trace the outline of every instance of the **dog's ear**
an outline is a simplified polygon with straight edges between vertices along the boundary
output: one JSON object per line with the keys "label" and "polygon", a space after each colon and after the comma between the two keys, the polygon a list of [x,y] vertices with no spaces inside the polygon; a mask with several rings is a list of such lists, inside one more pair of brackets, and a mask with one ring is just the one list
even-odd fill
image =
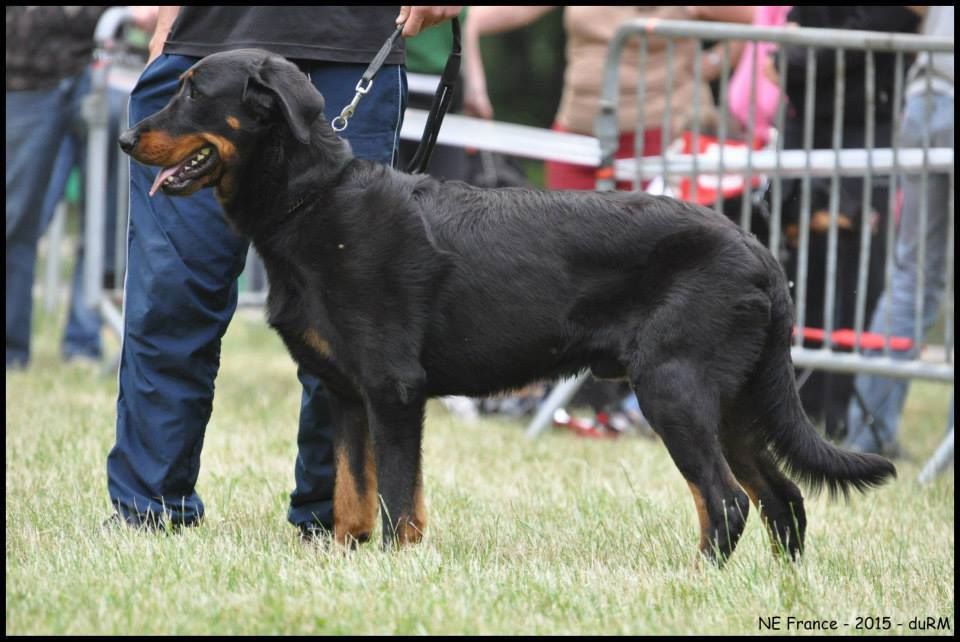
{"label": "dog's ear", "polygon": [[271,100],[279,108],[293,133],[300,142],[307,143],[310,139],[310,126],[324,111],[324,101],[322,96],[311,83],[306,75],[293,64],[279,57],[271,56],[263,59],[262,63],[252,70],[246,81],[243,92],[243,101],[257,107],[269,109]]}

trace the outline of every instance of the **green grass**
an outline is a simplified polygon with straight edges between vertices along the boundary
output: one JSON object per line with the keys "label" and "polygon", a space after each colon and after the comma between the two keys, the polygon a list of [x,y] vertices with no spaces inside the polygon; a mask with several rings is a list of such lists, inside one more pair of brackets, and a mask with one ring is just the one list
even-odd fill
{"label": "green grass", "polygon": [[[225,338],[213,415],[207,431],[198,488],[208,508],[204,526],[173,536],[99,530],[109,512],[104,463],[114,438],[116,379],[88,367],[60,365],[56,355],[62,320],[36,310],[34,361],[27,372],[6,375],[6,633],[13,634],[676,634],[758,633],[758,618],[773,616],[839,620],[841,633],[852,633],[857,616],[890,616],[894,633],[908,633],[911,618],[949,617],[954,628],[954,485],[951,473],[922,488],[914,481],[921,462],[899,464],[899,480],[849,503],[808,500],[808,553],[799,565],[773,559],[755,511],[735,555],[723,570],[696,564],[697,520],[687,487],[660,444],[638,438],[601,442],[555,433],[527,442],[517,422],[486,420],[476,425],[461,424],[431,402],[425,440],[425,496],[431,522],[421,546],[389,554],[370,544],[351,554],[302,545],[284,517],[292,482],[299,390],[292,361],[258,314],[239,314]],[[942,434],[949,390],[942,385],[915,383],[908,401],[903,439],[918,461],[930,453]]]}

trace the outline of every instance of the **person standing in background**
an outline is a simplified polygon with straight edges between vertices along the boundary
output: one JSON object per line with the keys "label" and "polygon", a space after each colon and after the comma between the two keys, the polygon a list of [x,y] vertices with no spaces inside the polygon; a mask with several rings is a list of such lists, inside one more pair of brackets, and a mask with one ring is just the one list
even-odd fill
{"label": "person standing in background", "polygon": [[[949,221],[950,177],[942,173],[932,173],[927,178],[926,203],[926,228],[920,229],[922,188],[921,175],[913,173],[903,175],[903,200],[896,238],[890,290],[882,292],[870,325],[870,332],[885,333],[889,316],[891,336],[915,337],[915,293],[920,241],[923,236],[925,247],[923,271],[925,285],[921,336],[935,323],[946,289],[947,246],[950,241]],[[954,53],[920,53],[908,72],[899,146],[905,148],[922,148],[926,138],[930,147],[954,148]],[[897,455],[902,451],[897,437],[910,380],[861,373],[855,379],[854,386],[858,396],[851,399],[848,408],[848,435],[844,445],[850,450],[888,455]],[[926,11],[922,33],[929,36],[954,38],[955,6],[910,7],[918,12]],[[920,346],[914,346],[910,352],[890,352],[894,358],[917,358]],[[949,424],[953,424],[953,412],[951,408]],[[864,352],[879,355],[882,350]]]}
{"label": "person standing in background", "polygon": [[[83,139],[82,102],[90,89],[89,65],[92,57],[95,27],[107,6],[7,6],[6,14],[6,369],[25,368],[29,362],[32,309],[32,292],[39,239],[50,216],[45,214],[45,194],[55,192],[58,200],[66,183],[69,168],[54,173],[62,147],[72,139]],[[84,309],[80,284],[82,248],[75,268],[72,313],[64,339],[64,357],[99,357],[99,313]],[[60,185],[51,185],[55,177]]]}
{"label": "person standing in background", "polygon": [[[658,155],[673,137],[692,124],[695,91],[693,63],[695,44],[692,40],[676,41],[673,52],[670,102],[671,132],[661,133],[664,112],[667,108],[667,39],[649,38],[644,69],[639,69],[639,47],[635,41],[627,47],[621,62],[618,116],[621,135],[617,158],[634,158],[634,133],[640,108],[636,103],[636,80],[642,72],[646,81],[642,111],[645,127],[642,149],[644,155]],[[599,113],[603,69],[609,45],[618,27],[626,21],[639,18],[682,19],[687,17],[686,8],[678,6],[649,7],[631,6],[565,6],[563,17],[567,46],[563,92],[553,127],[554,131],[569,132],[592,136],[595,116]],[[475,6],[470,9],[470,18],[465,28],[464,49],[467,74],[465,102],[465,113],[491,119],[493,111],[487,94],[485,76],[478,45],[480,37],[526,26],[559,6]],[[593,167],[546,160],[546,187],[553,189],[595,189],[596,179]],[[703,82],[699,88],[701,128],[705,129],[715,122],[714,102],[708,86]],[[618,188],[630,189],[630,183],[621,183]]]}

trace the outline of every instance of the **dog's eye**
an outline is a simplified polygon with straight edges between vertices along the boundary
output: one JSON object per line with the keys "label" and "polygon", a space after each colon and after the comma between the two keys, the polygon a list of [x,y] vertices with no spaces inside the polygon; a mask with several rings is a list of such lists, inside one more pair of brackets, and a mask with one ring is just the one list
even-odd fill
{"label": "dog's eye", "polygon": [[196,90],[194,85],[192,82],[188,82],[186,86],[186,91],[188,99],[193,100],[196,96]]}

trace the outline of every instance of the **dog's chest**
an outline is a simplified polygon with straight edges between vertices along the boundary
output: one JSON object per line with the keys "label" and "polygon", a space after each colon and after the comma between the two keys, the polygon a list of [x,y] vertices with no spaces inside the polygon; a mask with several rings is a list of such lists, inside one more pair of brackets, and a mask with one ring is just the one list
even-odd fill
{"label": "dog's chest", "polygon": [[290,266],[278,266],[267,261],[267,269],[271,284],[268,299],[268,322],[281,336],[294,359],[302,366],[312,369],[322,368],[324,370],[335,368],[334,331],[315,294],[307,291],[307,286],[297,287],[298,279],[291,279],[289,272],[278,274],[277,268],[290,270]]}
{"label": "dog's chest", "polygon": [[327,377],[344,378],[345,374],[336,357],[334,343],[329,332],[322,329],[322,324],[311,323],[310,319],[300,319],[294,322],[278,322],[271,317],[270,324],[280,335],[294,360],[306,370],[318,376]]}

